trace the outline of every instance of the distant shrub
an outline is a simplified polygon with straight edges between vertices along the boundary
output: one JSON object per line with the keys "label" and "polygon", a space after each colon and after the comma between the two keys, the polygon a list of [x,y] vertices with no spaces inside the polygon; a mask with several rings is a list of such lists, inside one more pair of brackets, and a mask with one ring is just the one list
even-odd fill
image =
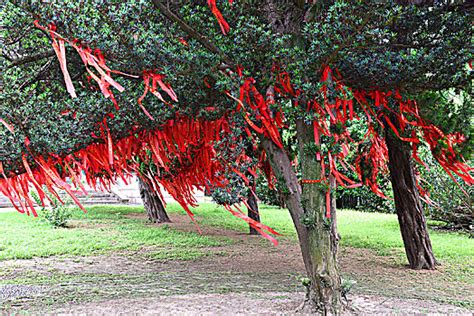
{"label": "distant shrub", "polygon": [[[41,208],[39,216],[46,222],[55,228],[65,227],[67,226],[67,222],[72,216],[69,206],[73,203],[69,197],[62,198],[64,203],[61,203],[56,196],[55,196],[46,190],[45,191],[50,200],[50,206]],[[36,192],[32,192],[31,194],[33,198],[38,205],[41,205],[41,200]]]}

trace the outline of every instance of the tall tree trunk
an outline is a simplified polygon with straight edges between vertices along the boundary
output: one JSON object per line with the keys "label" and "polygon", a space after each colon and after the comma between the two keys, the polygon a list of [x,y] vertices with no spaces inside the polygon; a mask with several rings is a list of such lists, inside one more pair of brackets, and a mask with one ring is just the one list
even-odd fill
{"label": "tall tree trunk", "polygon": [[157,193],[153,191],[153,189],[145,182],[138,177],[140,194],[146,211],[148,216],[149,220],[154,223],[158,223],[171,222],[166,212],[165,208],[161,199]]}
{"label": "tall tree trunk", "polygon": [[[307,286],[307,297],[300,310],[306,312],[318,312],[324,315],[331,314],[339,314],[343,311],[341,280],[337,264],[338,237],[335,218],[335,203],[331,202],[330,208],[331,218],[325,218],[326,204],[325,197],[327,189],[315,184],[300,185],[287,153],[270,140],[262,137],[262,145],[266,152],[279,183],[279,187],[284,195],[286,204],[296,228],[306,270],[310,282]],[[302,21],[309,17],[305,15],[306,0],[292,1],[280,1],[270,0],[265,2],[262,8],[274,32],[284,34],[291,34],[291,40],[287,41],[288,48],[299,46],[303,51],[305,40],[301,33]],[[297,124],[297,135],[299,147],[299,160],[302,179],[321,179],[321,164],[316,159],[316,154],[311,152],[306,146],[315,142],[312,125],[307,125],[298,119]],[[267,91],[267,98],[272,99],[274,94],[273,88],[271,86]],[[323,13],[327,4],[325,0],[319,10]]]}
{"label": "tall tree trunk", "polygon": [[410,149],[407,144],[403,143],[392,132],[388,127],[385,138],[388,150],[389,160],[389,167],[397,215],[407,257],[411,268],[416,269],[435,269],[436,261],[434,256],[423,210],[416,184]]}
{"label": "tall tree trunk", "polygon": [[[260,217],[257,200],[255,193],[250,190],[249,191],[247,199],[248,206],[251,208],[248,208],[248,217],[258,222],[260,222]],[[251,226],[249,224],[249,234],[252,235],[257,235],[259,234],[257,230]]]}
{"label": "tall tree trunk", "polygon": [[[310,280],[305,301],[301,307],[302,312],[318,312],[324,314],[339,314],[343,311],[341,280],[337,264],[338,236],[336,228],[334,203],[331,203],[331,219],[325,218],[325,190],[316,184],[309,184],[300,186],[295,172],[285,151],[277,146],[270,140],[262,138],[262,145],[267,153],[282,190],[285,196],[287,205],[297,232],[307,274]],[[315,155],[304,149],[305,145],[314,141],[312,128],[299,122],[298,127],[298,137],[300,145],[300,165],[303,179],[319,179],[321,175],[320,164],[316,160]]]}
{"label": "tall tree trunk", "polygon": [[[247,199],[248,209],[248,217],[260,223],[260,217],[256,193],[256,177],[247,170],[246,175],[249,179]],[[253,144],[252,142],[247,142],[246,148],[246,152],[251,153],[254,151]],[[249,224],[249,235],[259,235],[258,231]],[[262,152],[259,148],[258,153]]]}

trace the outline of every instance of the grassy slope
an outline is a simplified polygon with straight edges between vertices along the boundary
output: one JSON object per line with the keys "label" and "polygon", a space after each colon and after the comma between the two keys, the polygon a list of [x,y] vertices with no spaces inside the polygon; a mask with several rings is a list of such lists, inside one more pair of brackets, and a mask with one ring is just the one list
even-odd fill
{"label": "grassy slope", "polygon": [[[164,226],[144,225],[143,221],[124,217],[125,214],[144,212],[141,207],[119,206],[98,206],[89,208],[89,214],[83,214],[79,211],[74,211],[73,229],[54,229],[37,219],[14,213],[0,213],[0,260],[9,259],[68,254],[73,255],[88,255],[101,251],[127,249],[132,250],[147,246],[158,246],[160,250],[151,254],[154,258],[167,259],[194,259],[205,254],[200,248],[220,245],[230,243],[230,240],[204,236],[194,233],[183,233]],[[396,254],[403,263],[403,246],[396,217],[390,214],[368,213],[346,210],[339,211],[338,224],[343,246],[374,249],[381,255]],[[431,231],[431,237],[436,257],[449,268],[456,269],[456,274],[463,278],[467,277],[472,282],[472,277],[468,277],[473,271],[474,240],[463,234]],[[246,224],[215,204],[204,204],[195,210],[197,220],[203,224],[244,231],[248,229]],[[296,238],[288,211],[261,205],[262,221],[287,237]],[[171,214],[176,213],[185,214],[178,204],[170,204],[167,209]]]}

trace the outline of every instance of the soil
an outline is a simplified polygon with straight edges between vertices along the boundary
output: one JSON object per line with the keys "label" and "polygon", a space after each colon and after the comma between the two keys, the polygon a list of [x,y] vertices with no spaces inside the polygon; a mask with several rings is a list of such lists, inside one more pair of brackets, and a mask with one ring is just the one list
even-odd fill
{"label": "soil", "polygon": [[[171,313],[184,314],[215,315],[236,315],[261,314],[268,315],[293,314],[301,302],[301,293],[270,292],[252,293],[239,294],[235,293],[223,294],[197,294],[162,296],[150,299],[122,299],[109,301],[104,304],[91,303],[80,306],[67,307],[55,310],[54,313],[91,313],[98,315],[121,313],[126,314],[167,314]],[[442,313],[471,315],[468,310],[445,305],[416,300],[405,300],[365,295],[357,295],[351,303],[359,308],[355,311],[346,313],[347,315],[360,314],[388,314],[395,313],[404,315],[412,314]]]}
{"label": "soil", "polygon": [[[211,255],[192,261],[174,261],[150,260],[147,254],[157,248],[146,248],[136,252],[118,252],[86,257],[54,257],[0,262],[0,311],[11,313],[26,311],[34,313],[71,314],[184,314],[292,314],[304,298],[303,288],[299,280],[304,274],[304,268],[297,242],[284,238],[277,248],[261,237],[208,226],[201,226],[203,234],[228,237],[234,241],[232,245],[203,249]],[[471,315],[474,304],[474,288],[471,284],[455,282],[441,267],[438,271],[416,271],[406,268],[397,258],[388,256],[382,257],[367,249],[341,248],[340,265],[343,277],[357,282],[348,296],[354,314],[394,313],[401,314],[453,313]],[[171,226],[182,231],[196,231],[187,217],[174,215]]]}

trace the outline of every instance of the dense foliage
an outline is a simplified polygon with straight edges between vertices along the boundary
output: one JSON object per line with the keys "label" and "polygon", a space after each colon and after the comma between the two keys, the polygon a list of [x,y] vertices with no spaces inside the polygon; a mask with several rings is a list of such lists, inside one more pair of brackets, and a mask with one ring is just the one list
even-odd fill
{"label": "dense foliage", "polygon": [[457,183],[446,174],[443,169],[432,160],[428,160],[427,163],[430,169],[420,169],[424,182],[424,186],[429,192],[430,203],[425,203],[425,209],[428,216],[432,219],[444,222],[445,228],[463,230],[474,232],[474,224],[473,217],[474,213],[473,204],[473,186],[469,186],[464,183],[458,178],[456,178]]}
{"label": "dense foliage", "polygon": [[[404,8],[395,6],[391,3],[365,2],[350,4],[343,1],[336,2],[323,17],[308,17],[309,22],[304,26],[305,46],[287,48],[286,43],[292,35],[280,36],[272,33],[258,13],[258,6],[242,1],[231,6],[223,2],[220,6],[231,28],[227,37],[222,35],[207,7],[189,3],[175,7],[184,20],[212,40],[221,53],[217,54],[210,52],[194,39],[157,14],[151,1],[132,1],[107,5],[89,5],[68,1],[46,5],[9,1],[4,6],[5,41],[2,62],[5,69],[1,118],[13,125],[19,125],[14,136],[2,128],[2,160],[9,170],[9,163],[18,162],[26,130],[32,135],[30,146],[40,153],[48,151],[61,154],[80,144],[91,143],[90,131],[98,132],[97,124],[108,111],[115,115],[109,124],[114,135],[139,122],[140,126],[151,128],[172,117],[177,109],[180,113],[216,118],[226,109],[237,105],[218,91],[235,87],[231,79],[218,71],[221,62],[226,62],[231,55],[233,64],[245,65],[244,72],[254,77],[259,84],[264,84],[272,74],[273,60],[277,60],[291,74],[293,84],[304,84],[306,94],[317,94],[320,65],[334,62],[343,75],[342,78],[353,86],[378,87],[389,90],[395,87],[412,92],[429,89],[437,90],[450,87],[465,87],[469,80],[465,67],[469,54],[470,16],[442,7],[429,11],[414,7]],[[65,92],[59,67],[48,44],[49,36],[32,25],[38,17],[44,26],[53,21],[58,31],[67,38],[81,40],[91,47],[101,49],[112,67],[136,75],[147,69],[159,69],[179,94],[179,108],[171,109],[155,98],[148,96],[144,105],[157,121],[148,120],[135,102],[143,91],[142,80],[115,78],[125,88],[125,92],[115,95],[121,110],[115,110],[112,103],[104,98],[94,85],[89,85],[78,55],[68,47],[68,66],[72,77],[77,81],[76,88],[79,98],[71,99]],[[433,46],[431,34],[444,39]],[[204,78],[216,86],[205,90]],[[23,63],[28,56],[36,56],[35,62]],[[61,137],[61,142],[48,140],[48,136]],[[426,28],[416,33],[410,32],[422,25]],[[213,104],[212,112],[204,109]],[[54,127],[54,133],[46,133]]]}

